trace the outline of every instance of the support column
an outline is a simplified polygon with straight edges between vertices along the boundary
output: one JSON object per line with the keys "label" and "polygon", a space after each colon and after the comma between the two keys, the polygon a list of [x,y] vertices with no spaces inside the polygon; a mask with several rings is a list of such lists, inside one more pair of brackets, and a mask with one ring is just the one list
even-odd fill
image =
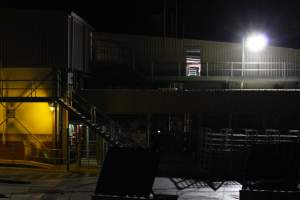
{"label": "support column", "polygon": [[84,130],[84,125],[83,127],[80,123],[80,125],[76,125],[76,140],[77,138],[76,143],[76,155],[77,155],[76,157],[77,161],[76,159],[77,166],[81,167],[82,163],[81,162],[81,149],[82,139],[82,135],[84,135],[83,128]]}
{"label": "support column", "polygon": [[61,128],[60,132],[62,140],[62,153],[63,163],[67,164],[66,165],[67,170],[69,170],[70,159],[69,152],[70,151],[69,146],[69,135],[68,131],[69,131],[68,125],[69,125],[68,115],[68,111],[66,109],[62,108],[61,109]]}
{"label": "support column", "polygon": [[149,112],[147,115],[147,125],[146,130],[147,144],[146,143],[147,147],[149,147],[151,146],[151,130],[152,126],[151,121],[151,115]]}
{"label": "support column", "polygon": [[89,126],[86,126],[86,158],[88,162],[88,168],[89,166],[89,160],[90,158],[89,159],[90,151],[90,145],[89,147],[90,143],[89,135],[90,133]]}
{"label": "support column", "polygon": [[59,105],[57,104],[55,104],[55,108],[53,114],[53,135],[52,140],[53,152],[50,153],[52,153],[51,156],[53,156],[53,164],[59,164],[58,160],[59,158],[59,151],[58,153],[59,147],[59,129],[59,123],[58,125],[59,117]]}
{"label": "support column", "polygon": [[102,164],[102,162],[104,159],[102,157],[104,149],[103,148],[103,141],[99,134],[96,134],[96,155],[97,165],[100,166],[98,165]]}

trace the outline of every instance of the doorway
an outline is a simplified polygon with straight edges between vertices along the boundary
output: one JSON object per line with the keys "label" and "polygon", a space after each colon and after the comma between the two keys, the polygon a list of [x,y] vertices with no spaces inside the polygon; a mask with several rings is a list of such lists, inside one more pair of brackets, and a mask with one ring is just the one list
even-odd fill
{"label": "doorway", "polygon": [[200,76],[201,74],[201,64],[200,49],[196,48],[190,48],[185,50],[185,54],[186,70],[186,76]]}

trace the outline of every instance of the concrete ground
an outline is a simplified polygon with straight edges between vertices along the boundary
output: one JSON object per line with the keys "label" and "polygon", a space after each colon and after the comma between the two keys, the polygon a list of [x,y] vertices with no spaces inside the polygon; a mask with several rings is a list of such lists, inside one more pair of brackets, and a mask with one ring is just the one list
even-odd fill
{"label": "concrete ground", "polygon": [[68,172],[64,171],[39,169],[17,168],[0,168],[0,193],[7,197],[2,199],[26,199],[39,200],[37,199],[46,200],[65,200],[70,199],[74,200],[85,199],[89,199],[94,192],[95,184],[96,186],[97,175],[96,173],[82,172]]}
{"label": "concrete ground", "polygon": [[[153,186],[153,189],[156,194],[167,194],[178,195],[179,200],[218,200],[234,200],[239,199],[239,191],[242,187],[239,183],[231,181],[226,182],[221,185],[217,190],[213,190],[208,184],[202,181],[198,181],[189,179],[176,178],[156,177],[155,182]],[[217,185],[222,183],[216,183]]]}
{"label": "concrete ground", "polygon": [[[0,167],[0,195],[1,199],[5,199],[22,200],[26,199],[31,200],[77,200],[82,199],[89,200],[94,193],[97,180],[97,171],[91,171],[81,170],[83,171],[70,172],[54,170],[20,168]],[[225,182],[216,192],[212,189],[204,182],[178,178],[156,177],[153,187],[154,194],[177,194],[180,200],[190,200],[194,199],[201,200],[228,200],[239,199],[239,190],[241,189],[241,185],[236,182]]]}

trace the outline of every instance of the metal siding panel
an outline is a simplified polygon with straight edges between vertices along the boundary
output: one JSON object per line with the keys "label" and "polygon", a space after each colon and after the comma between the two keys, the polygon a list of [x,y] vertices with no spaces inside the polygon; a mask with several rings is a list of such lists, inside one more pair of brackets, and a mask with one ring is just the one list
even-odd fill
{"label": "metal siding panel", "polygon": [[72,68],[75,70],[82,71],[83,69],[83,40],[82,42],[83,36],[83,28],[81,24],[74,17],[73,22],[73,36],[72,55]]}
{"label": "metal siding panel", "polygon": [[[184,63],[184,48],[188,47],[201,48],[202,64],[206,64],[208,62],[209,75],[231,75],[230,69],[233,67],[236,71],[233,71],[233,75],[237,76],[241,74],[242,49],[240,44],[236,43],[228,43],[193,40],[187,39],[183,41],[179,39],[171,38],[166,38],[166,40],[161,37],[152,37],[128,35],[113,34],[99,33],[99,36],[109,38],[117,42],[122,42],[133,47],[137,55],[140,59],[141,66],[149,70],[152,61],[163,63]],[[281,63],[296,63],[298,66],[299,60],[299,51],[296,55],[296,50],[276,47],[270,47],[264,52],[259,54],[247,53],[246,57],[246,61],[253,62],[259,62],[256,64],[246,64],[247,69],[245,73],[246,76],[256,77],[258,76],[262,78],[264,77],[275,78],[282,77],[285,75],[299,74],[298,67],[296,69],[294,64],[287,65],[288,73],[285,73]],[[294,58],[289,54],[295,54]],[[265,64],[269,62],[273,62],[273,64]],[[231,65],[230,62],[237,62]],[[170,66],[166,66],[167,70]],[[175,64],[173,68],[172,69],[176,67]],[[258,64],[260,62],[263,64]]]}
{"label": "metal siding panel", "polygon": [[0,39],[0,67],[3,67],[4,65],[5,60],[4,62],[4,60],[6,56],[5,57],[6,48],[5,50],[4,40]]}
{"label": "metal siding panel", "polygon": [[4,58],[5,62],[5,66],[10,67],[10,66],[17,67],[15,66],[24,67],[46,67],[55,65],[56,66],[64,67],[66,63],[65,56],[65,36],[66,31],[65,26],[65,20],[66,14],[61,12],[52,12],[44,11],[46,12],[25,10],[1,9],[0,16],[0,20],[2,27],[0,35],[6,47],[2,50],[6,52],[1,54]]}
{"label": "metal siding panel", "polygon": [[85,27],[84,32],[84,51],[83,68],[83,72],[87,72],[89,71],[88,66],[89,68],[90,56],[90,33],[87,27]]}
{"label": "metal siding panel", "polygon": [[73,69],[84,72],[85,71],[89,71],[88,66],[89,68],[90,58],[90,36],[91,30],[88,24],[86,24],[80,19],[79,19],[74,15],[72,15],[72,33],[73,36],[72,41],[72,64]]}
{"label": "metal siding panel", "polygon": [[300,74],[300,70],[299,69],[300,65],[299,67],[300,63],[299,60],[300,62],[300,51],[298,50],[297,49],[296,59],[295,57],[296,62],[295,60],[296,66],[298,66],[298,70],[296,74],[299,76]]}

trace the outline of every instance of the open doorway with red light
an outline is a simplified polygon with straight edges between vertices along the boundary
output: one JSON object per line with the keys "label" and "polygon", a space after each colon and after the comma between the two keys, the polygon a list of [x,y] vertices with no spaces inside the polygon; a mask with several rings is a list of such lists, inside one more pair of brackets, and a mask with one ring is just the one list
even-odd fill
{"label": "open doorway with red light", "polygon": [[201,74],[201,64],[200,49],[194,48],[187,48],[189,49],[185,49],[185,56],[186,72],[186,76],[200,76]]}

